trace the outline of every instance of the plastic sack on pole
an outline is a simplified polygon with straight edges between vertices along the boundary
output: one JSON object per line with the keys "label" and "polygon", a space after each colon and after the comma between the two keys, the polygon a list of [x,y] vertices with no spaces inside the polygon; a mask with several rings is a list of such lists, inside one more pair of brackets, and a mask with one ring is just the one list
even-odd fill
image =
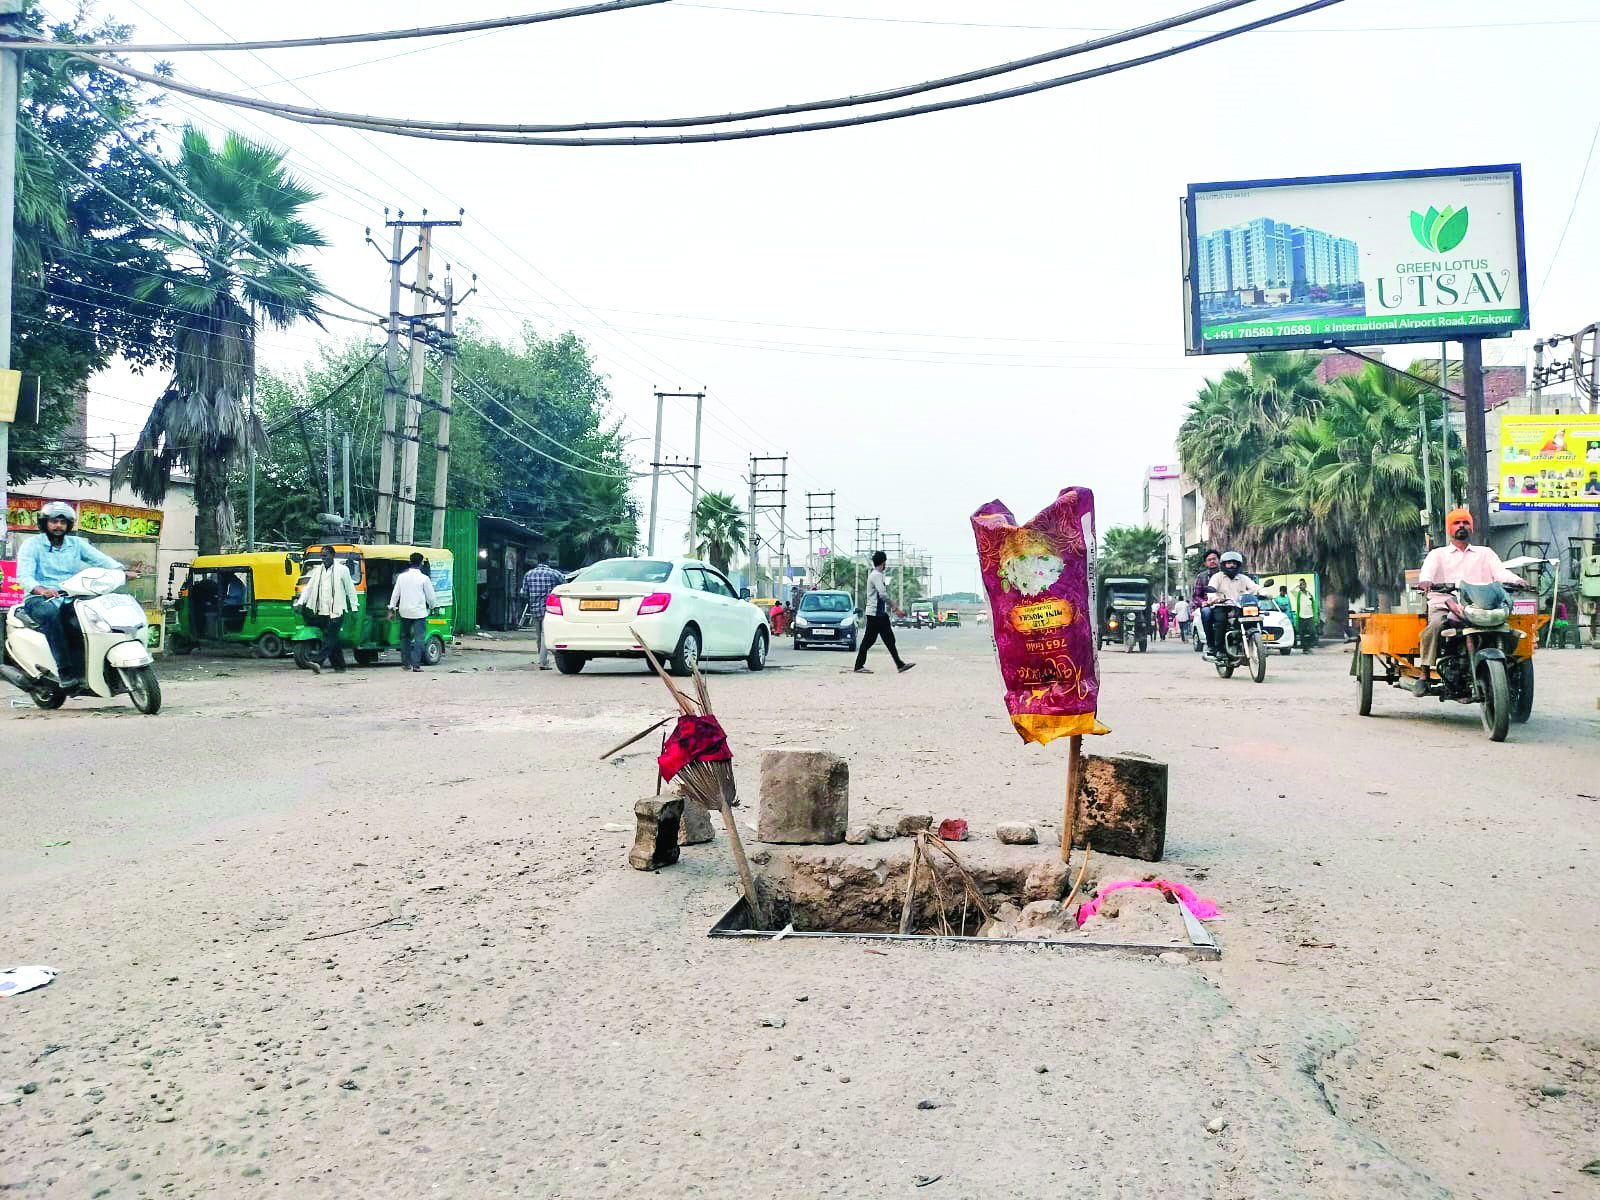
{"label": "plastic sack on pole", "polygon": [[1094,568],[1096,539],[1092,491],[1084,487],[1064,488],[1054,502],[1022,526],[998,499],[982,506],[971,518],[1006,695],[1006,705],[1017,733],[1026,741],[1044,744],[1062,736],[1109,733],[1095,718],[1099,684],[1095,634]]}

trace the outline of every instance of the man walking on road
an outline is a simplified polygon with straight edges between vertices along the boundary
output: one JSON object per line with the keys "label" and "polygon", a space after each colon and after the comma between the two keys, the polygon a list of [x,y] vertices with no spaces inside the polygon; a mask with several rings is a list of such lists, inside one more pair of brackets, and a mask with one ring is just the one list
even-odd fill
{"label": "man walking on road", "polygon": [[1191,611],[1190,600],[1180,596],[1173,608],[1173,617],[1176,622],[1181,640],[1188,642],[1190,635]]}
{"label": "man walking on road", "polygon": [[537,559],[537,565],[525,574],[522,584],[522,591],[526,601],[528,614],[537,635],[539,648],[537,666],[539,670],[549,670],[549,659],[544,630],[546,603],[552,590],[564,582],[564,575],[549,564],[549,554],[541,552]]}
{"label": "man walking on road", "polygon": [[341,632],[345,614],[358,611],[359,602],[351,575],[345,564],[337,560],[333,545],[324,545],[320,560],[311,566],[296,603],[303,611],[307,622],[321,629],[321,646],[319,656],[309,663],[312,673],[320,674],[322,661],[328,661],[336,673],[343,673],[346,667],[341,644]]}
{"label": "man walking on road", "polygon": [[389,601],[389,611],[400,619],[402,667],[413,672],[421,672],[422,652],[426,637],[427,618],[439,604],[430,579],[422,570],[425,560],[423,554],[414,552],[410,556],[408,569],[396,577]]}
{"label": "man walking on road", "polygon": [[868,578],[865,611],[867,622],[866,634],[860,646],[854,668],[854,673],[872,673],[865,666],[867,654],[874,643],[881,638],[900,674],[909,671],[915,664],[902,661],[898,653],[890,619],[889,591],[884,569],[887,560],[884,551],[876,551],[872,557],[873,569]]}

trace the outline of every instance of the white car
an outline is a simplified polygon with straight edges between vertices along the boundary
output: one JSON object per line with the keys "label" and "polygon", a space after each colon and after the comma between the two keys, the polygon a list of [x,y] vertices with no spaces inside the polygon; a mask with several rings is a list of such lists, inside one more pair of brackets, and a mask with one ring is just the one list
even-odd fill
{"label": "white car", "polygon": [[593,658],[643,659],[646,646],[676,674],[689,674],[697,662],[707,660],[744,661],[753,672],[764,668],[771,640],[767,619],[760,609],[742,598],[722,573],[701,560],[684,558],[616,558],[595,563],[552,591],[545,606],[544,635],[562,674],[576,674]]}

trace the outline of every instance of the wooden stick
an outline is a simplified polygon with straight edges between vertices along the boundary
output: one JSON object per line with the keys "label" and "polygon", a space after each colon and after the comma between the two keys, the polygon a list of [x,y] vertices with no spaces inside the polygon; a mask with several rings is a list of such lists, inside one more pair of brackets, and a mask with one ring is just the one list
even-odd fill
{"label": "wooden stick", "polygon": [[898,928],[898,932],[903,935],[910,933],[915,911],[914,902],[916,879],[922,852],[920,838],[914,840],[909,869],[907,887]]}
{"label": "wooden stick", "polygon": [[763,930],[766,926],[766,920],[758,899],[753,876],[736,827],[733,813],[724,794],[718,793],[718,806],[725,824],[744,894],[757,928]]}
{"label": "wooden stick", "polygon": [[692,673],[700,704],[704,712],[711,713],[711,705],[707,685],[696,663],[693,668]]}
{"label": "wooden stick", "polygon": [[1086,842],[1085,857],[1076,881],[1062,906],[1064,912],[1071,904],[1077,896],[1081,888],[1087,873],[1092,847]]}
{"label": "wooden stick", "polygon": [[1081,735],[1070,735],[1069,740],[1069,759],[1061,851],[1061,858],[1064,863],[1070,863],[1070,856],[1075,836],[1078,813],[1081,769]]}
{"label": "wooden stick", "polygon": [[672,682],[656,658],[645,643],[643,638],[630,625],[629,632],[639,643],[649,663],[665,685],[684,715],[694,715],[690,702]]}
{"label": "wooden stick", "polygon": [[641,740],[674,719],[669,716],[664,718],[645,730],[598,757],[602,760],[609,759],[624,749]]}

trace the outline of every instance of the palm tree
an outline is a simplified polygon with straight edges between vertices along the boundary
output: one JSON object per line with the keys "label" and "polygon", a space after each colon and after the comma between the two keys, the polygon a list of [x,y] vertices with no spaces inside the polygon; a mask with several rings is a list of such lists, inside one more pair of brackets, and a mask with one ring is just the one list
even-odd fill
{"label": "palm tree", "polygon": [[1315,414],[1326,395],[1316,379],[1318,359],[1306,353],[1269,352],[1249,355],[1245,367],[1226,370],[1219,380],[1207,381],[1192,403],[1180,428],[1177,444],[1184,470],[1194,480],[1204,496],[1213,544],[1239,549],[1252,562],[1296,559],[1307,548],[1303,530],[1293,524],[1263,525],[1258,510],[1263,487],[1282,482],[1278,454],[1294,421]]}
{"label": "palm tree", "polygon": [[1265,489],[1257,514],[1266,524],[1295,522],[1305,528],[1314,559],[1332,591],[1344,596],[1366,589],[1386,604],[1401,588],[1405,570],[1420,563],[1425,547],[1420,515],[1427,503],[1420,457],[1419,396],[1428,419],[1443,414],[1438,392],[1417,381],[1373,364],[1358,374],[1341,377],[1330,387],[1328,399],[1315,416],[1296,421],[1278,458],[1285,483]]}
{"label": "palm tree", "polygon": [[174,171],[186,190],[176,195],[175,232],[164,237],[173,253],[195,259],[170,277],[145,279],[138,298],[162,302],[178,312],[173,377],[154,406],[134,449],[117,464],[117,475],[149,503],[162,503],[176,467],[187,469],[195,484],[197,550],[202,554],[219,552],[232,538],[232,516],[226,490],[228,476],[251,443],[263,448],[266,435],[246,402],[256,372],[255,341],[259,320],[282,329],[305,317],[316,321],[322,286],[310,268],[294,259],[303,251],[328,245],[325,236],[299,214],[320,197],[284,168],[285,153],[230,132],[217,149],[203,131],[186,126]]}
{"label": "palm tree", "polygon": [[697,556],[708,560],[720,571],[727,573],[734,555],[746,545],[748,534],[745,517],[730,494],[716,492],[708,492],[700,498],[695,510],[695,525],[699,541],[690,550]]}

